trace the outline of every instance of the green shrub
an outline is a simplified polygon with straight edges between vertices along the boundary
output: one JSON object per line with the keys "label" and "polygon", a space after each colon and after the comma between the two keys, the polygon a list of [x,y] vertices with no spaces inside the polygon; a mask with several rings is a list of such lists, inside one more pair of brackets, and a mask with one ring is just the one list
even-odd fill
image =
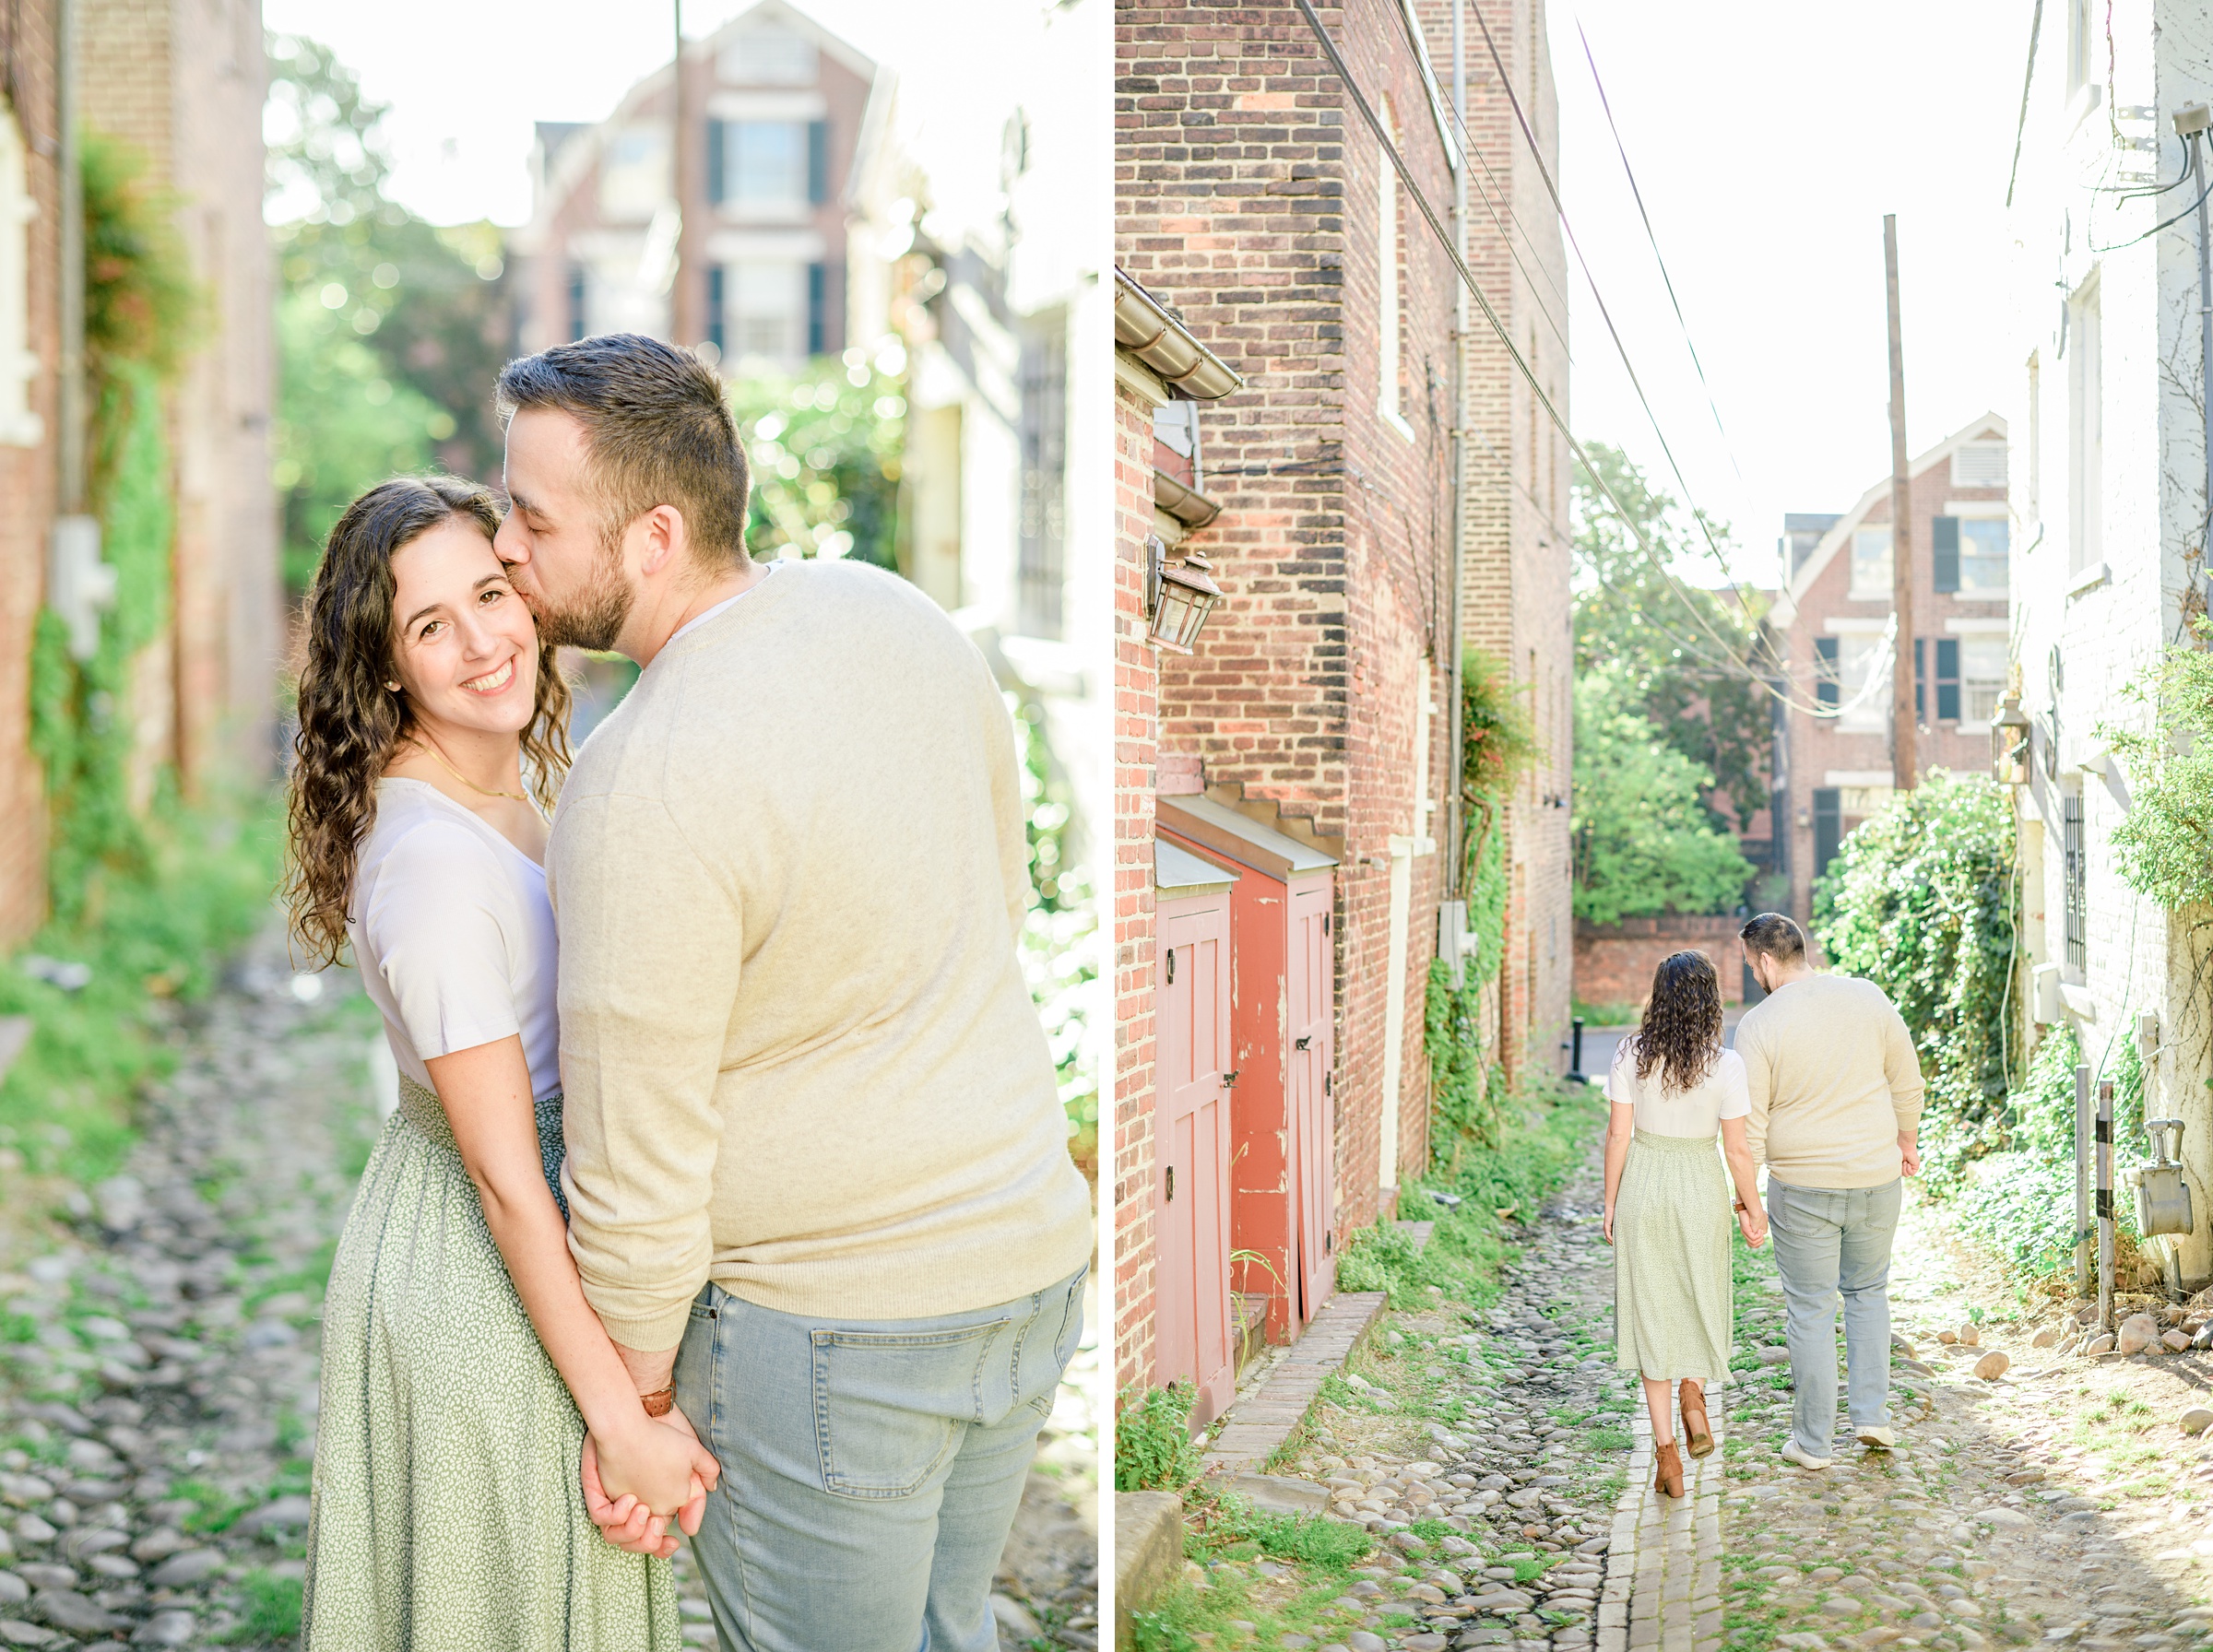
{"label": "green shrub", "polygon": [[1880,985],[1912,1031],[1927,1086],[1930,1174],[1938,1185],[1956,1179],[1964,1162],[2001,1147],[2011,1056],[2015,839],[2011,803],[1990,778],[1935,771],[1851,833],[1815,891],[1815,926],[1833,968]]}
{"label": "green shrub", "polygon": [[301,1579],[278,1575],[265,1569],[248,1573],[243,1580],[243,1612],[240,1621],[219,1637],[225,1644],[253,1646],[292,1641],[300,1632],[303,1603],[303,1586]]}
{"label": "green shrub", "polygon": [[1198,1479],[1203,1457],[1191,1436],[1190,1417],[1197,1395],[1193,1384],[1181,1379],[1164,1388],[1124,1390],[1115,1425],[1115,1486],[1118,1491],[1166,1491],[1181,1494]]}

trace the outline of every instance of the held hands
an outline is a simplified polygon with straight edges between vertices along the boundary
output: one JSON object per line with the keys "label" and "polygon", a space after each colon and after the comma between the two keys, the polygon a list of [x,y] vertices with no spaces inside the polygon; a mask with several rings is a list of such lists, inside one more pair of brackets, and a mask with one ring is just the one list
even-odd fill
{"label": "held hands", "polygon": [[609,1436],[586,1434],[580,1470],[587,1514],[611,1545],[629,1551],[667,1558],[674,1553],[678,1540],[667,1528],[672,1516],[685,1535],[695,1535],[704,1517],[705,1496],[719,1478],[719,1463],[702,1446],[682,1410],[672,1410],[662,1419],[638,1418]]}
{"label": "held hands", "polygon": [[1742,1200],[1737,1200],[1734,1207],[1738,1223],[1748,1247],[1757,1249],[1768,1238],[1769,1225],[1764,1210],[1756,1204],[1748,1206]]}

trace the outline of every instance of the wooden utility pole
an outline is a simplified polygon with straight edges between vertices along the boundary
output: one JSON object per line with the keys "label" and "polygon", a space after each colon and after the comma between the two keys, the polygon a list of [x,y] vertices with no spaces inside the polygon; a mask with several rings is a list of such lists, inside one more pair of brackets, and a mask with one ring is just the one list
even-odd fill
{"label": "wooden utility pole", "polygon": [[679,219],[670,296],[670,326],[673,343],[694,347],[707,336],[699,317],[704,295],[699,271],[695,267],[695,214],[690,209],[697,191],[693,124],[687,97],[681,0],[674,0],[675,52],[673,65],[671,182]]}
{"label": "wooden utility pole", "polygon": [[1894,631],[1892,746],[1894,788],[1901,794],[1913,788],[1916,773],[1915,643],[1912,618],[1913,580],[1909,464],[1906,432],[1896,215],[1885,215],[1884,234],[1887,284],[1892,474],[1891,504]]}

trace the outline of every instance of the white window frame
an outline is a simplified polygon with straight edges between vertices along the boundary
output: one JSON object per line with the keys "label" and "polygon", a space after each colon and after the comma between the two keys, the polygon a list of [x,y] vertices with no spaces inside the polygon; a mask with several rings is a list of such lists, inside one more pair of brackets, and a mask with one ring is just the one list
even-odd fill
{"label": "white window frame", "polygon": [[2085,572],[2102,561],[2102,382],[2101,281],[2095,270],[2067,300],[2068,425],[2068,573]]}
{"label": "white window frame", "polygon": [[31,391],[40,371],[40,359],[31,347],[30,321],[30,229],[38,210],[30,191],[27,148],[10,111],[0,107],[0,444],[27,447],[40,446],[45,433],[42,420],[30,405]]}
{"label": "white window frame", "polygon": [[1840,703],[1845,708],[1834,723],[1840,731],[1854,733],[1883,733],[1888,729],[1892,707],[1889,695],[1876,694],[1853,704],[1866,685],[1872,666],[1883,659],[1887,651],[1884,636],[1880,629],[1869,631],[1850,631],[1840,634],[1838,670]]}
{"label": "white window frame", "polygon": [[[1970,714],[1969,700],[1970,681],[1992,685],[1990,710],[1994,711],[1995,703],[2005,688],[2010,667],[2008,637],[2004,631],[1981,631],[1960,635],[1959,651],[1959,684],[1961,715],[1958,727],[1960,734],[1987,734],[1990,726],[1988,712],[1979,717]],[[1970,678],[1968,667],[1971,651],[1994,652],[1998,665],[1995,676]]]}
{"label": "white window frame", "polygon": [[2041,352],[2032,349],[2027,360],[2027,417],[2028,435],[2025,501],[2028,522],[2041,523],[2041,478],[2042,431]]}
{"label": "white window frame", "polygon": [[[1848,596],[1850,600],[1890,602],[1894,596],[1894,569],[1892,555],[1895,541],[1890,524],[1866,524],[1854,528],[1846,548],[1848,565]],[[1862,582],[1863,560],[1860,549],[1862,536],[1871,537],[1879,534],[1887,541],[1882,558],[1883,576],[1880,590],[1865,588]]]}

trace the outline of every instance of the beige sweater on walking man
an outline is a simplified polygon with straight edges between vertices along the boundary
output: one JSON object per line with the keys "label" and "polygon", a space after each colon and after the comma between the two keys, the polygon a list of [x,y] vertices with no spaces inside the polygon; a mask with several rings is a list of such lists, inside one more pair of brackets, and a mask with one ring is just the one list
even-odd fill
{"label": "beige sweater on walking man", "polygon": [[548,861],[561,941],[559,996],[572,1245],[587,1297],[619,1343],[646,1351],[676,1346],[704,1280],[770,1309],[849,1319],[917,1318],[968,1311],[1016,1298],[1073,1274],[1093,1248],[1087,1188],[1069,1156],[1053,1063],[1016,956],[1029,885],[1024,808],[1012,720],[984,658],[932,602],[898,578],[857,563],[791,562],[662,651],[582,750],[557,808]]}
{"label": "beige sweater on walking man", "polygon": [[1818,974],[1785,985],[1743,1016],[1734,1045],[1745,1061],[1750,1101],[1747,1137],[1754,1162],[1766,1161],[1775,1180],[1798,1188],[1849,1189],[1884,1186],[1900,1175],[1899,1132],[1918,1128],[1925,1089],[1911,1039],[1899,1013],[1877,985],[1853,977]]}

